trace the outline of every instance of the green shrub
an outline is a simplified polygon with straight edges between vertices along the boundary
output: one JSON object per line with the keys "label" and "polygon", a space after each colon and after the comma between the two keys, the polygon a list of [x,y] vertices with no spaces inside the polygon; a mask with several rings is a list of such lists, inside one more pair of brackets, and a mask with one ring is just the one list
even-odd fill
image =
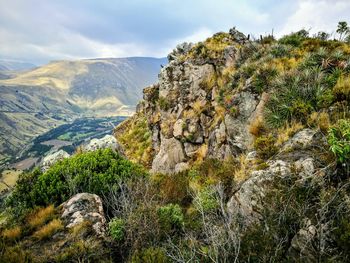
{"label": "green shrub", "polygon": [[255,143],[254,141],[254,146],[256,150],[259,157],[265,159],[267,159],[274,155],[277,151],[278,150],[276,146],[275,147],[276,139],[273,135],[269,134],[269,135],[256,138]]}
{"label": "green shrub", "polygon": [[159,101],[158,99],[159,106],[161,110],[167,111],[170,107],[171,106],[168,100],[166,99],[168,98],[163,97],[159,97]]}
{"label": "green shrub", "polygon": [[217,198],[216,198],[214,189],[211,187],[205,187],[198,192],[197,195],[194,200],[195,205],[197,209],[198,210],[202,210],[205,212],[207,212],[215,210],[219,207],[219,204]]}
{"label": "green shrub", "polygon": [[308,31],[304,30],[300,30],[300,31],[287,35],[281,38],[278,42],[282,44],[296,46],[294,47],[299,47],[302,43],[303,41],[307,39],[309,34]]}
{"label": "green shrub", "polygon": [[328,135],[328,142],[330,146],[330,150],[333,152],[336,157],[338,162],[344,164],[349,164],[350,160],[350,120],[348,120],[342,119],[344,120],[339,120],[337,124],[334,126],[330,128]]}
{"label": "green shrub", "polygon": [[181,230],[184,224],[184,218],[181,207],[177,204],[168,204],[158,209],[158,215],[159,219],[162,229],[166,232],[176,231]]}
{"label": "green shrub", "polygon": [[125,222],[123,219],[117,218],[113,218],[109,223],[109,232],[113,239],[119,242],[123,240],[124,239],[125,231]]}
{"label": "green shrub", "polygon": [[117,153],[110,149],[105,149],[92,152],[78,154],[70,158],[65,159],[57,163],[44,173],[36,171],[27,175],[18,181],[14,191],[9,198],[8,204],[13,207],[22,204],[28,208],[36,206],[45,206],[49,204],[58,205],[65,201],[74,194],[84,192],[92,193],[103,196],[113,188],[117,187],[117,183],[130,179],[134,177],[145,176],[144,170],[139,166],[123,158]]}
{"label": "green shrub", "polygon": [[131,263],[165,263],[170,262],[167,257],[164,251],[164,249],[156,247],[151,247],[141,251],[136,251],[132,256]]}

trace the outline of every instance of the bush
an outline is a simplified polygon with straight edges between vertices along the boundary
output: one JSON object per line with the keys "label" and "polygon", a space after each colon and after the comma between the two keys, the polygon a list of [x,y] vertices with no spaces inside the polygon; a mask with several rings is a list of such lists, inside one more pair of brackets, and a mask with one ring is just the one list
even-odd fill
{"label": "bush", "polygon": [[194,200],[195,205],[197,209],[197,210],[201,210],[204,212],[209,212],[215,210],[219,207],[219,204],[217,199],[215,195],[216,193],[214,188],[212,187],[205,187],[205,188],[199,191],[196,196]]}
{"label": "bush", "polygon": [[123,219],[117,218],[113,218],[109,223],[109,232],[113,239],[119,242],[123,240],[124,239],[125,231],[125,222]]}
{"label": "bush", "polygon": [[306,40],[309,34],[306,30],[300,30],[300,31],[287,35],[281,38],[278,42],[282,44],[296,46],[294,47],[298,47],[301,45],[304,40]]}
{"label": "bush", "polygon": [[350,159],[350,120],[348,120],[342,119],[344,120],[339,120],[337,124],[330,128],[328,135],[328,142],[330,146],[330,150],[333,152],[336,157],[338,162],[345,165],[349,165]]}
{"label": "bush", "polygon": [[[106,149],[93,152],[89,152],[73,156],[55,164],[49,170],[44,173],[36,172],[30,173],[18,181],[13,194],[9,197],[8,206],[16,207],[18,202],[29,208],[36,206],[44,206],[50,204],[58,205],[65,201],[74,194],[84,192],[93,193],[104,197],[111,189],[117,187],[118,182],[125,181],[134,177],[145,176],[144,170],[140,167],[123,158],[117,153],[110,149]],[[28,181],[30,184],[28,188]]]}
{"label": "bush", "polygon": [[184,224],[184,218],[181,207],[177,204],[169,204],[167,205],[159,208],[158,211],[158,215],[159,219],[162,229],[166,232],[177,231],[181,230]]}
{"label": "bush", "polygon": [[170,262],[167,258],[165,253],[163,249],[161,248],[155,247],[151,247],[144,250],[135,252],[132,257],[131,262],[132,263],[163,263]]}

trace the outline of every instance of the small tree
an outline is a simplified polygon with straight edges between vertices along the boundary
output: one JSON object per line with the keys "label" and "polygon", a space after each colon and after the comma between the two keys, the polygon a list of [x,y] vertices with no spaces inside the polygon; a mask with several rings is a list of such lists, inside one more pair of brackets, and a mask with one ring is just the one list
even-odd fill
{"label": "small tree", "polygon": [[346,36],[349,32],[349,28],[347,22],[343,21],[340,21],[338,24],[337,30],[336,31],[339,35],[339,40],[342,41]]}

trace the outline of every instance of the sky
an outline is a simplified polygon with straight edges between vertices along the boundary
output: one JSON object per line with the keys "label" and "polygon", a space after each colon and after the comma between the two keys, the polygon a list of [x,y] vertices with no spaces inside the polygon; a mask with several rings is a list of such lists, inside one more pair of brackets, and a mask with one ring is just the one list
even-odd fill
{"label": "sky", "polygon": [[102,57],[118,57],[141,56],[164,57],[178,44],[185,41],[190,42],[196,42],[204,40],[213,34],[220,31],[227,31],[234,26],[243,33],[257,36],[273,31],[277,37],[302,29],[306,29],[313,33],[321,30],[330,33],[335,33],[338,21],[347,21],[350,25],[350,0],[141,0],[10,0],[0,0],[0,59],[16,60],[34,63],[38,65],[46,63],[52,60],[93,58]]}

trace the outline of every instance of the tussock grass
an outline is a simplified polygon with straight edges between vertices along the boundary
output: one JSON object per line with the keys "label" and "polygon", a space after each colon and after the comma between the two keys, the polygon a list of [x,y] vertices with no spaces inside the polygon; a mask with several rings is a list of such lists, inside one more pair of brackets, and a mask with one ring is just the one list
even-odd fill
{"label": "tussock grass", "polygon": [[40,208],[35,210],[31,213],[28,215],[27,220],[28,225],[32,228],[36,228],[41,226],[53,218],[55,211],[53,204],[44,208]]}
{"label": "tussock grass", "polygon": [[33,234],[33,237],[38,240],[41,240],[46,239],[50,237],[58,231],[63,229],[63,225],[60,219],[55,219],[51,221],[46,225],[45,225],[38,230]]}
{"label": "tussock grass", "polygon": [[21,235],[22,231],[20,226],[16,226],[8,229],[5,229],[2,233],[2,237],[8,240],[12,241],[18,239]]}

